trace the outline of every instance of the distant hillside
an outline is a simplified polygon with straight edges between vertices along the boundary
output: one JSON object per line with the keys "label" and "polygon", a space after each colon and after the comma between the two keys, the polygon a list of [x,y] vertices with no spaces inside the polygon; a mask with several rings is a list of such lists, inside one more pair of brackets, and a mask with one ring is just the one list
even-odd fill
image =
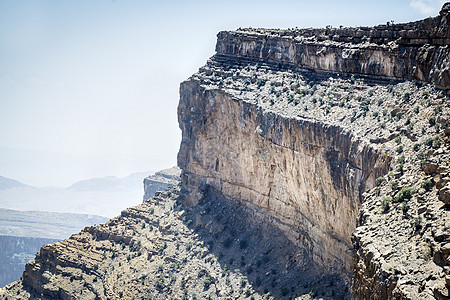
{"label": "distant hillside", "polygon": [[[21,184],[0,190],[0,208],[28,211],[30,210],[58,212],[65,213],[65,212],[85,214],[102,215],[110,218],[120,214],[123,209],[139,204],[144,194],[143,182],[144,178],[154,178],[156,182],[147,182],[146,188],[150,188],[151,190],[145,191],[147,198],[153,196],[154,192],[176,183],[176,180],[172,180],[176,172],[171,169],[167,169],[168,174],[158,172],[151,176],[154,172],[140,172],[131,174],[125,177],[120,178],[112,176],[95,178],[85,180],[77,182],[66,188],[57,188],[53,187],[39,188]],[[160,186],[160,179],[164,181],[164,186]]]}
{"label": "distant hillside", "polygon": [[133,173],[125,177],[120,178],[113,176],[101,177],[89,179],[77,182],[71,185],[68,189],[72,190],[81,191],[90,191],[113,190],[125,190],[134,189],[132,190],[141,189],[142,191],[142,182],[144,178],[148,176],[150,172],[136,172],[138,173]]}
{"label": "distant hillside", "polygon": [[67,238],[72,234],[78,232],[86,226],[103,223],[109,220],[108,218],[95,215],[67,213],[59,213],[40,211],[20,211],[0,208],[0,235],[23,237],[45,238],[56,239],[63,239]]}
{"label": "distant hillside", "polygon": [[0,176],[0,190],[3,190],[18,187],[26,187],[27,185],[13,179],[8,178],[6,177]]}

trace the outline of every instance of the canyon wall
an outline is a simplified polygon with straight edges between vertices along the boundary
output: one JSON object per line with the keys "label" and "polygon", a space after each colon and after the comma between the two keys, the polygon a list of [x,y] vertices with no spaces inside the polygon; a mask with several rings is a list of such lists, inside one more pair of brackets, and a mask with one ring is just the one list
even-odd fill
{"label": "canyon wall", "polygon": [[318,262],[331,269],[351,272],[353,264],[350,235],[355,228],[363,191],[374,186],[375,179],[387,170],[386,164],[388,160],[382,160],[378,151],[343,128],[309,119],[299,118],[288,118],[263,109],[244,101],[239,101],[219,90],[206,90],[194,80],[182,83],[180,92],[179,119],[183,134],[182,143],[178,158],[179,164],[183,170],[182,183],[189,194],[187,202],[196,205],[201,196],[199,189],[209,184],[226,195],[252,204],[277,218],[280,226],[292,240],[308,249]]}
{"label": "canyon wall", "polygon": [[[219,33],[215,55],[195,74],[180,86],[179,121],[183,136],[177,161],[182,171],[182,188],[187,195],[185,204],[196,205],[205,197],[204,190],[211,186],[226,196],[236,199],[260,213],[272,216],[276,224],[289,239],[302,248],[325,270],[338,273],[347,279],[358,273],[354,283],[356,297],[369,299],[412,296],[422,292],[426,285],[436,295],[446,296],[443,264],[427,265],[423,263],[403,261],[403,265],[417,265],[401,275],[408,279],[411,274],[432,272],[438,279],[422,285],[415,280],[403,282],[386,262],[392,260],[392,252],[375,263],[371,260],[373,254],[396,248],[407,257],[416,251],[412,245],[407,250],[399,246],[398,239],[409,245],[411,239],[410,226],[422,220],[424,197],[411,197],[414,201],[404,204],[402,200],[396,200],[396,211],[415,211],[405,217],[380,215],[371,223],[369,216],[381,202],[400,198],[401,188],[419,190],[418,181],[425,179],[411,156],[420,146],[412,143],[433,133],[417,126],[434,114],[427,110],[414,126],[411,122],[419,116],[419,106],[414,111],[412,105],[426,105],[430,91],[418,89],[401,82],[414,79],[443,88],[443,93],[436,92],[432,99],[439,99],[435,105],[448,107],[446,94],[450,85],[449,8],[447,3],[438,17],[407,24],[379,26],[374,28],[281,30],[247,29]],[[429,208],[443,220],[449,218],[440,207],[436,197],[428,196]],[[433,254],[445,246],[446,238],[430,241]],[[382,111],[384,120],[400,120],[403,115],[409,116],[406,124],[395,125],[379,120]],[[381,182],[398,178],[382,191],[375,184],[376,178]],[[371,191],[370,201],[361,209],[367,191]],[[402,169],[387,179],[383,176],[395,168]],[[446,124],[448,117],[445,112],[439,122]],[[437,225],[432,222],[427,226],[433,233]],[[357,226],[361,226],[354,238],[352,245],[351,237]],[[410,174],[405,176],[405,166],[411,167]],[[434,108],[435,114],[443,113],[440,109]],[[366,121],[355,123],[360,116]],[[396,217],[389,226],[387,219]],[[408,149],[402,157],[403,148]],[[404,286],[412,283],[414,288]]]}

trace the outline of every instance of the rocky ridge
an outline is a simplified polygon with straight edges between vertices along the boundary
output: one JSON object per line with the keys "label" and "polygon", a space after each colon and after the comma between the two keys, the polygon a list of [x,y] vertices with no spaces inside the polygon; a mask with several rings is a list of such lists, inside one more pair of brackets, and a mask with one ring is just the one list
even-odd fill
{"label": "rocky ridge", "polygon": [[219,32],[216,50],[218,55],[235,56],[256,59],[277,64],[290,65],[318,71],[338,72],[380,77],[386,77],[403,80],[419,80],[433,83],[443,88],[450,88],[450,70],[448,66],[450,62],[450,15],[447,2],[443,7],[439,16],[405,24],[395,24],[391,23],[373,27],[345,28],[272,30],[247,28],[234,31]]}

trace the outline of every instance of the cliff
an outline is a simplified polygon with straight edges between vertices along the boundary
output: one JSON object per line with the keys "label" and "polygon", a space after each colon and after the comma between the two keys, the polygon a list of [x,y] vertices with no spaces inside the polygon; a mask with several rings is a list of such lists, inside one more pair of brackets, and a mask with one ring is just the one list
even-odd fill
{"label": "cliff", "polygon": [[443,88],[450,88],[450,50],[448,46],[450,42],[450,20],[448,8],[444,6],[439,16],[412,23],[383,25],[372,28],[365,27],[357,28],[342,28],[283,30],[243,29],[232,32],[219,32],[216,50],[218,55],[252,58],[276,64],[288,65],[320,71],[355,74],[380,77],[386,77],[403,80],[419,80],[433,83]]}
{"label": "cliff", "polygon": [[[219,33],[215,56],[203,67],[180,87],[179,121],[183,136],[178,158],[182,173],[182,187],[187,194],[186,203],[194,206],[205,200],[204,188],[212,188],[251,207],[259,214],[273,216],[272,221],[292,242],[305,251],[323,271],[338,275],[345,281],[353,281],[353,290],[357,298],[370,299],[433,297],[446,298],[449,294],[447,284],[449,221],[447,209],[438,199],[438,195],[447,195],[445,186],[448,175],[448,139],[449,35],[447,3],[439,16],[414,23],[354,29],[290,30],[242,29],[237,31]],[[433,172],[428,170],[428,161],[433,161]],[[445,90],[434,89],[427,81]],[[412,78],[424,82],[414,84]]]}
{"label": "cliff", "polygon": [[154,196],[157,191],[161,191],[166,189],[171,186],[176,185],[180,182],[180,174],[181,170],[177,167],[173,167],[168,169],[162,170],[154,174],[147,177],[143,180],[144,192],[143,200],[146,200]]}
{"label": "cliff", "polygon": [[286,30],[247,29],[219,33],[215,55],[195,74],[181,84],[178,115],[182,138],[177,164],[182,169],[180,186],[162,192],[104,224],[87,228],[69,239],[43,248],[33,261],[28,263],[22,279],[0,290],[0,298],[15,297],[110,299],[137,297],[156,298],[295,299],[448,299],[450,279],[450,176],[449,33],[448,25],[450,4],[446,4],[438,17],[412,23],[361,28]]}

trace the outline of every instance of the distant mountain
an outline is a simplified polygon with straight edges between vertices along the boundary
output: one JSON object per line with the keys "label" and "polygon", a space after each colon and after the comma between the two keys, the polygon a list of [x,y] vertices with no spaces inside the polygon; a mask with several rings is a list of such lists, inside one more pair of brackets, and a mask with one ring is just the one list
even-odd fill
{"label": "distant mountain", "polygon": [[[27,211],[45,211],[66,213],[64,212],[98,215],[109,217],[113,217],[119,215],[122,210],[141,203],[144,193],[146,198],[153,196],[155,191],[164,189],[169,186],[175,184],[179,181],[179,169],[174,168],[156,172],[141,172],[133,173],[125,177],[120,178],[112,176],[94,178],[80,181],[73,184],[67,188],[57,188],[53,187],[39,188],[26,185],[12,179],[1,177],[6,179],[4,184],[5,188],[0,190],[0,208]],[[146,190],[144,192],[143,182],[145,178],[146,181],[145,186]]]}
{"label": "distant mountain", "polygon": [[5,188],[0,189],[0,208],[22,210],[50,211],[51,212],[66,212],[86,214],[101,215],[109,217],[113,217],[119,214],[123,209],[140,203],[144,193],[143,186],[143,179],[153,172],[139,172],[120,178],[112,176],[89,179],[77,182],[66,188],[57,188],[53,187],[39,188],[26,185],[14,180],[7,178],[1,182]]}
{"label": "distant mountain", "polygon": [[86,191],[114,190],[138,189],[142,189],[142,182],[144,178],[150,174],[150,172],[137,172],[129,175],[125,177],[120,178],[113,176],[101,177],[89,179],[77,182],[67,188],[71,190]]}
{"label": "distant mountain", "polygon": [[38,238],[7,236],[0,235],[0,287],[3,286],[20,278],[25,268],[25,264],[30,260],[34,258],[36,254],[43,245],[59,241],[56,239]]}
{"label": "distant mountain", "polygon": [[3,190],[18,187],[23,187],[28,186],[16,180],[1,176],[0,177],[0,190]]}

